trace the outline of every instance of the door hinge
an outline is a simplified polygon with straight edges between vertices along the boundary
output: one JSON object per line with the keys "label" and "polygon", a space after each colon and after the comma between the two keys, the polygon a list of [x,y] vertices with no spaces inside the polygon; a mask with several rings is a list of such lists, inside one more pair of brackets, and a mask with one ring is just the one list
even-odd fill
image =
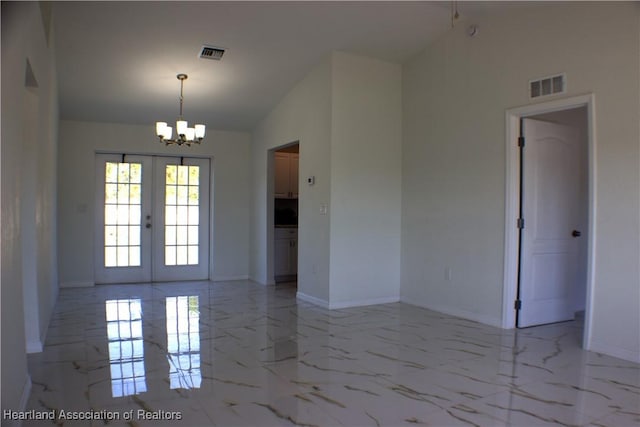
{"label": "door hinge", "polygon": [[520,310],[522,306],[522,304],[521,300],[515,300],[514,303],[514,309],[516,310]]}
{"label": "door hinge", "polygon": [[518,218],[517,221],[517,228],[520,229],[524,229],[524,223],[525,225],[524,218]]}
{"label": "door hinge", "polygon": [[519,136],[518,139],[518,147],[524,147],[525,145],[525,137],[523,136]]}

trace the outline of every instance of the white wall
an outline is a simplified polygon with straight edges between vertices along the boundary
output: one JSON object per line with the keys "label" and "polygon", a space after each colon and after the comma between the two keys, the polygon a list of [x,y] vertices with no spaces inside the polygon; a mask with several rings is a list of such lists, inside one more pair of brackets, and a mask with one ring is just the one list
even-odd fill
{"label": "white wall", "polygon": [[[638,167],[640,136],[638,128],[640,81],[639,5],[635,3],[551,3],[478,21],[480,32],[474,39],[465,36],[465,25],[459,25],[403,67],[403,135],[402,300],[493,324],[500,325],[503,276],[505,177],[505,109],[530,103],[527,94],[527,80],[561,72],[567,72],[568,96],[591,93],[596,95],[596,225],[595,276],[591,349],[633,360],[640,360],[640,276],[638,262],[640,255],[640,172]],[[452,268],[451,281],[444,280],[446,268]]]}
{"label": "white wall", "polygon": [[[252,164],[254,189],[252,211],[252,279],[262,283],[273,283],[273,262],[268,245],[272,244],[273,207],[268,197],[272,183],[272,166],[269,162],[269,150],[294,141],[300,142],[299,187],[298,276],[298,293],[301,298],[332,308],[399,300],[400,211],[401,207],[401,73],[398,65],[338,52],[334,52],[297,84],[259,125],[253,135]],[[305,181],[308,176],[315,176],[315,184],[309,187]],[[321,214],[321,205],[328,206],[328,214]]]}
{"label": "white wall", "polygon": [[213,247],[210,253],[213,271],[211,278],[217,280],[248,279],[249,232],[247,226],[249,219],[249,157],[250,137],[248,133],[208,130],[203,144],[189,147],[165,146],[158,142],[153,124],[145,125],[136,125],[67,121],[61,121],[59,140],[59,197],[58,201],[59,269],[61,287],[90,286],[94,284],[94,250],[95,232],[94,227],[96,186],[94,168],[96,151],[135,154],[154,154],[158,155],[211,157],[213,178]]}
{"label": "white wall", "polygon": [[[298,292],[322,304],[329,304],[329,215],[321,215],[319,210],[320,204],[329,204],[330,192],[331,85],[331,58],[326,58],[287,94],[283,99],[255,129],[252,139],[252,159],[251,252],[251,279],[264,284],[273,283],[273,260],[267,256],[271,251],[267,250],[268,242],[273,242],[273,206],[267,195],[273,180],[273,168],[268,168],[269,150],[294,141],[299,141],[300,155],[299,165],[298,260]],[[315,176],[315,184],[309,187],[305,181],[307,176]]]}
{"label": "white wall", "polygon": [[[42,346],[57,294],[55,207],[56,197],[55,162],[57,138],[57,91],[53,55],[53,40],[46,41],[41,7],[49,8],[36,2],[12,3],[2,2],[2,102],[1,157],[1,251],[2,397],[2,408],[18,410],[26,403],[30,385],[26,362],[26,346],[35,351]],[[34,88],[27,88],[26,69],[28,59],[34,76],[28,83]],[[30,177],[26,193],[24,177]],[[28,215],[23,216],[22,208],[28,208]],[[22,232],[28,229],[31,233],[26,238]]]}
{"label": "white wall", "polygon": [[330,266],[330,298],[332,307],[372,304],[399,300],[400,272],[401,167],[401,69],[399,65],[368,58],[336,52],[332,57],[332,75],[331,192],[330,212],[331,221]]}

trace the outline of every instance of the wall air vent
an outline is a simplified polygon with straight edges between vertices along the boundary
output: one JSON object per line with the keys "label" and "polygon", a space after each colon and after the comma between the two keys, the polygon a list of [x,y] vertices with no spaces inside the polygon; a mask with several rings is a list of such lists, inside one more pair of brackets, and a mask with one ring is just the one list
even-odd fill
{"label": "wall air vent", "polygon": [[225,52],[225,49],[217,47],[207,45],[203,45],[199,53],[199,57],[205,59],[217,60],[221,60]]}
{"label": "wall air vent", "polygon": [[566,74],[559,74],[539,79],[529,81],[529,95],[531,99],[537,98],[539,97],[553,95],[566,92]]}

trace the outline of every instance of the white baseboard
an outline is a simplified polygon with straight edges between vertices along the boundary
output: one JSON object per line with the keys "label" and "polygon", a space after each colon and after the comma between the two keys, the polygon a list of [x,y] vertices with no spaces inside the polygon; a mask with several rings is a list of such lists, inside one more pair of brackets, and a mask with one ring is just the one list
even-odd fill
{"label": "white baseboard", "polygon": [[595,352],[604,354],[636,363],[640,363],[640,353],[632,350],[622,348],[618,347],[614,347],[597,341],[591,340],[590,346],[587,350]]}
{"label": "white baseboard", "polygon": [[61,282],[60,284],[60,288],[72,288],[87,287],[91,287],[95,286],[95,283],[91,281],[71,281],[67,282]]}
{"label": "white baseboard", "polygon": [[400,302],[399,296],[392,296],[390,297],[386,297],[370,299],[360,300],[347,301],[331,302],[329,304],[329,309],[338,309],[354,307],[366,306]]}
{"label": "white baseboard", "polygon": [[399,297],[387,297],[363,300],[359,300],[335,302],[331,302],[299,292],[295,295],[299,299],[327,309],[340,309],[344,308],[366,306],[399,302]]}
{"label": "white baseboard", "polygon": [[[35,341],[26,341],[26,350],[28,354],[37,353],[41,353],[44,348],[44,343],[46,342],[46,338],[49,324],[50,324],[50,319],[45,329],[41,331],[39,340]],[[53,316],[53,309],[51,313]]]}
{"label": "white baseboard", "polygon": [[211,281],[217,282],[228,281],[232,281],[249,280],[249,275],[239,275],[237,276],[214,276],[213,280]]}
{"label": "white baseboard", "polygon": [[27,341],[26,344],[26,350],[27,354],[40,353],[43,351],[43,342],[39,341]]}
{"label": "white baseboard", "polygon": [[503,329],[502,328],[502,320],[499,318],[484,315],[464,310],[457,308],[447,307],[440,305],[436,305],[432,306],[428,304],[423,304],[407,297],[401,297],[400,301],[404,303],[428,309],[437,312],[473,321]]}
{"label": "white baseboard", "polygon": [[323,308],[329,309],[329,303],[325,300],[318,298],[299,292],[297,292],[296,297],[301,300],[319,306]]}

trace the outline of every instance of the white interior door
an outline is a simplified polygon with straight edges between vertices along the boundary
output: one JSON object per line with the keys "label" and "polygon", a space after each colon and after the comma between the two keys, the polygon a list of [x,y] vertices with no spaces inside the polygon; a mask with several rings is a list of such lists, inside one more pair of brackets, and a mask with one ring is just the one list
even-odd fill
{"label": "white interior door", "polygon": [[525,141],[523,156],[523,208],[524,226],[521,243],[521,270],[520,293],[521,307],[518,319],[518,327],[524,327],[574,319],[572,293],[578,276],[577,261],[580,237],[574,235],[581,223],[580,206],[580,195],[579,142],[577,130],[567,126],[525,118],[523,122]]}
{"label": "white interior door", "polygon": [[204,280],[208,278],[209,266],[209,160],[205,159],[99,154],[96,158],[97,205],[96,226],[96,283],[123,283],[184,280]]}

